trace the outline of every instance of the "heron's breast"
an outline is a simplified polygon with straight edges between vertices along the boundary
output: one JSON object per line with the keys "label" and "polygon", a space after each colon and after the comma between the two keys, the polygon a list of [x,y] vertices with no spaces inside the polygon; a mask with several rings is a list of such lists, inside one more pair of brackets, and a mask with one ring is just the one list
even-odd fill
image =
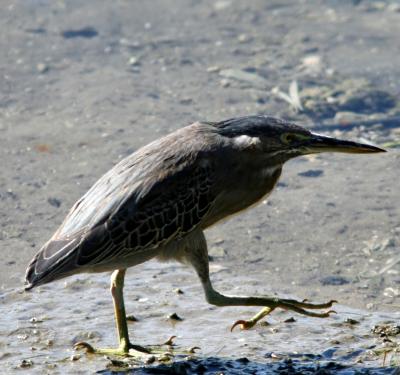
{"label": "heron's breast", "polygon": [[263,198],[270,194],[275,186],[281,174],[281,166],[275,167],[268,167],[260,169],[256,172],[249,173],[248,171],[236,176],[231,181],[227,181],[226,185],[222,192],[215,201],[211,210],[204,221],[205,223],[204,228],[212,225],[219,221],[227,218],[232,215],[236,214],[257,204]]}

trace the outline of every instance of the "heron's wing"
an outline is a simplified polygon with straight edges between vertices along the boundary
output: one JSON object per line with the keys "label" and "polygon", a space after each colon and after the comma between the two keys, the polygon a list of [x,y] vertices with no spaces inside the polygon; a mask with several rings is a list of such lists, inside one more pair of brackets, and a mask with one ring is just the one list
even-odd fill
{"label": "heron's wing", "polygon": [[196,161],[186,155],[170,158],[163,153],[163,160],[159,160],[159,153],[143,155],[134,155],[120,163],[100,179],[74,206],[59,229],[48,243],[42,248],[29,265],[26,276],[29,287],[79,272],[78,268],[96,266],[107,263],[112,263],[113,259],[131,256],[135,253],[159,246],[173,239],[184,235],[195,228],[210,209],[215,197],[212,187],[214,178],[213,171],[209,164]]}
{"label": "heron's wing", "polygon": [[212,190],[213,178],[210,167],[198,166],[194,169],[192,165],[163,178],[152,178],[134,191],[119,206],[115,211],[103,224],[103,233],[107,239],[101,238],[101,243],[89,246],[81,246],[77,261],[78,265],[98,264],[112,262],[112,259],[130,257],[136,253],[160,246],[172,240],[183,236],[194,229],[200,224],[202,219],[210,209],[216,197]]}

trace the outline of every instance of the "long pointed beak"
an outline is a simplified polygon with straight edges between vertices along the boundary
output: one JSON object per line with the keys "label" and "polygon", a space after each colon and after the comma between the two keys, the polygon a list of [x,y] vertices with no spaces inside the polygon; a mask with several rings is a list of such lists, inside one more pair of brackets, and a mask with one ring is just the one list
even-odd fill
{"label": "long pointed beak", "polygon": [[311,139],[304,145],[306,153],[336,152],[347,153],[355,153],[359,154],[370,153],[386,152],[386,150],[380,148],[372,145],[359,143],[351,141],[342,140],[313,133]]}

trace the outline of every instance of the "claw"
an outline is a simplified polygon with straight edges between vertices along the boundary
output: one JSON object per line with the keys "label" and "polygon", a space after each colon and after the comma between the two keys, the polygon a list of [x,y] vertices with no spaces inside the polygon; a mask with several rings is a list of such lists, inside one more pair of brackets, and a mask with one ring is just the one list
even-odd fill
{"label": "claw", "polygon": [[86,351],[86,353],[90,353],[91,354],[95,353],[95,348],[86,342],[78,342],[74,344],[74,349],[76,350],[85,349]]}
{"label": "claw", "polygon": [[167,341],[162,344],[163,345],[172,346],[175,344],[173,343],[174,339],[178,336],[171,336]]}
{"label": "claw", "polygon": [[241,330],[247,330],[251,328],[255,325],[255,322],[248,320],[238,320],[232,325],[230,331],[233,332],[234,328],[239,325]]}
{"label": "claw", "polygon": [[202,348],[195,346],[188,349],[189,353],[194,354],[196,353],[196,350],[202,350],[200,349]]}

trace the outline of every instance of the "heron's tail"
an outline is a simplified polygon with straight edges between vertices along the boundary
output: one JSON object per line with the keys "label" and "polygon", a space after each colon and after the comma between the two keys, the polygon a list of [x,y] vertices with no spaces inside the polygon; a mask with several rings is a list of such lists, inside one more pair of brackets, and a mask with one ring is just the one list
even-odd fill
{"label": "heron's tail", "polygon": [[71,267],[71,262],[69,262],[72,254],[77,247],[78,242],[79,244],[78,237],[73,239],[63,240],[51,240],[45,244],[42,248],[34,257],[28,265],[25,276],[25,290],[29,290],[37,286],[68,276],[74,267]]}
{"label": "heron's tail", "polygon": [[28,266],[25,275],[25,284],[24,288],[25,290],[29,290],[38,285],[40,285],[40,281],[39,281],[35,272],[35,267],[39,256],[38,252],[31,261]]}

